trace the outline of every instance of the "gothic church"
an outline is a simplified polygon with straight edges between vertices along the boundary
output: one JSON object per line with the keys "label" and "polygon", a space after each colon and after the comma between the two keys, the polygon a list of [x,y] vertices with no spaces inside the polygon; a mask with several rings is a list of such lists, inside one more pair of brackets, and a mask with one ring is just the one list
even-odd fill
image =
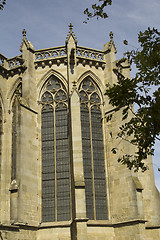
{"label": "gothic church", "polygon": [[[32,44],[27,39],[25,30],[23,30],[23,39],[20,49],[21,55],[8,59],[0,53],[0,198],[0,240],[156,240],[160,239],[160,195],[155,186],[152,162],[151,158],[146,159],[149,170],[144,173],[131,171],[124,166],[117,162],[118,157],[126,153],[134,153],[135,149],[128,143],[115,139],[122,120],[120,113],[115,113],[111,121],[106,122],[106,113],[112,109],[108,102],[107,96],[104,95],[107,83],[113,84],[117,82],[121,76],[130,77],[130,66],[128,61],[116,60],[116,49],[113,39],[114,34],[110,33],[110,40],[104,46],[103,50],[99,50],[78,46],[76,37],[73,32],[73,27],[70,23],[69,30],[64,46],[35,50]],[[111,149],[118,146],[119,150],[117,154],[112,154]]]}

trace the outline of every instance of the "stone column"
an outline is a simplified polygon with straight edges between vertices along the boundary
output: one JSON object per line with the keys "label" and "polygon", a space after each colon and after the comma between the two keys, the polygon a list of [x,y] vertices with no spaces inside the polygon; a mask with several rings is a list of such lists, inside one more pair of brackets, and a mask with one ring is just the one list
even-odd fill
{"label": "stone column", "polygon": [[83,165],[82,144],[81,128],[80,113],[80,104],[79,97],[76,91],[74,90],[72,95],[71,98],[71,120],[72,138],[72,142],[73,162],[74,184],[75,198],[75,218],[72,220],[75,221],[76,226],[77,238],[79,240],[87,239],[87,221],[86,214],[85,193],[85,187],[84,178]]}
{"label": "stone column", "polygon": [[86,217],[85,194],[85,188],[84,177],[83,166],[82,143],[81,129],[80,112],[80,101],[76,87],[77,80],[76,61],[76,46],[77,42],[72,30],[73,25],[69,24],[70,31],[68,37],[66,41],[67,53],[67,68],[68,82],[69,90],[68,88],[69,96],[69,105],[70,127],[70,138],[71,142],[70,146],[72,147],[71,156],[71,167],[73,176],[72,187],[72,221],[73,221],[71,230],[72,234],[72,240],[87,240],[87,221]]}

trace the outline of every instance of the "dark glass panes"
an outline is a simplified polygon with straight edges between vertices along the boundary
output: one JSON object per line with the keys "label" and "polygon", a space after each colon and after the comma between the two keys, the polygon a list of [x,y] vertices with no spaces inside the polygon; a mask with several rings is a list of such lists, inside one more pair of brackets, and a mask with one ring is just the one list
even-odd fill
{"label": "dark glass panes", "polygon": [[91,110],[93,112],[101,112],[100,107],[99,105],[94,105],[96,104],[92,105]]}
{"label": "dark glass panes", "polygon": [[100,101],[101,103],[100,98],[97,93],[94,92],[90,97],[90,102],[93,103],[100,103]]}
{"label": "dark glass panes", "polygon": [[84,92],[86,91],[81,91],[80,94],[80,98],[81,102],[89,101],[88,100],[88,95]]}
{"label": "dark glass panes", "polygon": [[70,188],[69,165],[68,132],[68,128],[67,97],[66,90],[62,82],[55,76],[51,76],[48,80],[45,86],[47,90],[42,96],[42,103],[46,103],[43,107],[42,114],[42,221],[59,221],[70,220]]}
{"label": "dark glass panes", "polygon": [[105,174],[104,155],[103,138],[102,127],[101,114],[100,110],[94,108],[91,112],[92,135],[93,154],[94,170],[94,177],[95,195],[96,215],[96,219],[99,220],[103,220],[108,218],[107,209],[106,187]]}
{"label": "dark glass panes", "polygon": [[42,98],[42,102],[47,102],[52,103],[53,102],[53,98],[51,94],[49,92],[45,92],[42,96],[41,100]]}
{"label": "dark glass panes", "polygon": [[69,160],[68,139],[68,126],[67,113],[67,109],[65,105],[60,105],[59,108],[56,108],[56,165],[57,185],[57,220],[60,221],[70,220],[70,187],[69,168]]}
{"label": "dark glass panes", "polygon": [[88,103],[81,103],[81,111],[82,109],[87,110],[88,108]]}
{"label": "dark glass panes", "polygon": [[56,93],[55,98],[55,100],[58,101],[63,101],[67,100],[67,98],[66,93],[62,90],[61,89]]}
{"label": "dark glass panes", "polygon": [[89,93],[95,90],[95,86],[94,85],[89,79],[90,78],[86,78],[82,83],[82,88]]}
{"label": "dark glass panes", "polygon": [[42,114],[42,165],[42,221],[45,222],[55,221],[55,170],[54,149],[54,116],[53,109],[48,105],[46,105],[44,109],[43,107]]}
{"label": "dark glass panes", "polygon": [[61,178],[57,178],[57,220],[60,221],[70,220],[70,183],[68,171],[67,170],[67,175],[65,171],[63,172],[61,172]]}
{"label": "dark glass panes", "polygon": [[61,88],[61,83],[58,79],[57,77],[53,76],[51,76],[47,82],[47,88],[46,86],[47,90],[54,91],[52,92],[56,91]]}
{"label": "dark glass panes", "polygon": [[82,137],[82,142],[83,158],[84,170],[85,186],[86,204],[86,213],[88,218],[90,219],[94,219],[93,206],[93,192],[92,179],[92,175],[91,156],[91,151],[90,132],[90,125],[89,116],[89,112],[88,108],[84,108],[84,105],[81,105],[81,119]]}
{"label": "dark glass panes", "polygon": [[[101,112],[100,108],[101,100],[97,92],[96,86],[88,76],[81,84],[80,87],[81,114],[82,134],[83,161],[84,165],[85,190],[86,196],[86,204],[87,218],[92,219],[102,220],[108,218],[107,211],[107,207],[106,184],[105,174],[104,155],[104,146],[103,142],[102,121]],[[93,201],[96,205],[94,207]],[[94,212],[96,216],[95,219]]]}

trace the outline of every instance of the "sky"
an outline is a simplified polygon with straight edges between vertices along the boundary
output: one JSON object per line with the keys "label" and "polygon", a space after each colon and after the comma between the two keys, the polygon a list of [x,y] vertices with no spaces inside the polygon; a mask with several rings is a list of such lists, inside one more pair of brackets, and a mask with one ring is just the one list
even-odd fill
{"label": "sky", "polygon": [[[61,46],[65,44],[66,37],[69,31],[68,26],[70,22],[74,25],[73,29],[78,41],[78,45],[96,49],[102,50],[105,43],[109,41],[109,34],[111,30],[114,35],[114,40],[117,50],[117,59],[122,58],[124,52],[138,47],[137,36],[138,32],[146,30],[149,27],[156,27],[159,31],[160,21],[160,0],[114,0],[111,6],[106,7],[106,11],[109,17],[108,19],[102,20],[90,19],[86,25],[82,22],[87,19],[83,12],[87,6],[89,9],[96,0],[90,0],[7,0],[7,3],[3,11],[0,11],[0,53],[4,55],[8,58],[21,54],[19,50],[22,40],[22,30],[26,28],[27,34],[27,38],[33,45],[36,50],[46,48]],[[160,165],[160,143],[157,142],[155,148],[156,150],[153,159],[156,185],[160,191],[160,172],[157,170]],[[123,44],[123,40],[127,40],[129,44],[128,46]],[[135,73],[134,72],[131,72],[131,76]]]}

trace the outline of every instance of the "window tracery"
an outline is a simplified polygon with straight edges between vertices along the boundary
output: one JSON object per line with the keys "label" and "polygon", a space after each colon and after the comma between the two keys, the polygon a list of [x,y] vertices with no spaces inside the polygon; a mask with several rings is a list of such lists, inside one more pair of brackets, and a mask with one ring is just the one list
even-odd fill
{"label": "window tracery", "polygon": [[48,80],[43,89],[43,93],[41,98],[42,110],[42,221],[45,222],[57,221],[70,220],[70,189],[69,166],[69,156],[68,133],[68,102],[67,91],[65,87],[61,81],[57,78],[55,76],[51,76]]}
{"label": "window tracery", "polygon": [[108,218],[107,209],[106,183],[105,176],[104,155],[103,134],[102,130],[101,101],[99,94],[98,89],[95,83],[90,79],[92,78],[86,77],[82,82],[79,88],[81,107],[81,116],[82,138],[83,159],[84,169],[85,186],[86,202],[86,210],[88,219],[101,220]]}

